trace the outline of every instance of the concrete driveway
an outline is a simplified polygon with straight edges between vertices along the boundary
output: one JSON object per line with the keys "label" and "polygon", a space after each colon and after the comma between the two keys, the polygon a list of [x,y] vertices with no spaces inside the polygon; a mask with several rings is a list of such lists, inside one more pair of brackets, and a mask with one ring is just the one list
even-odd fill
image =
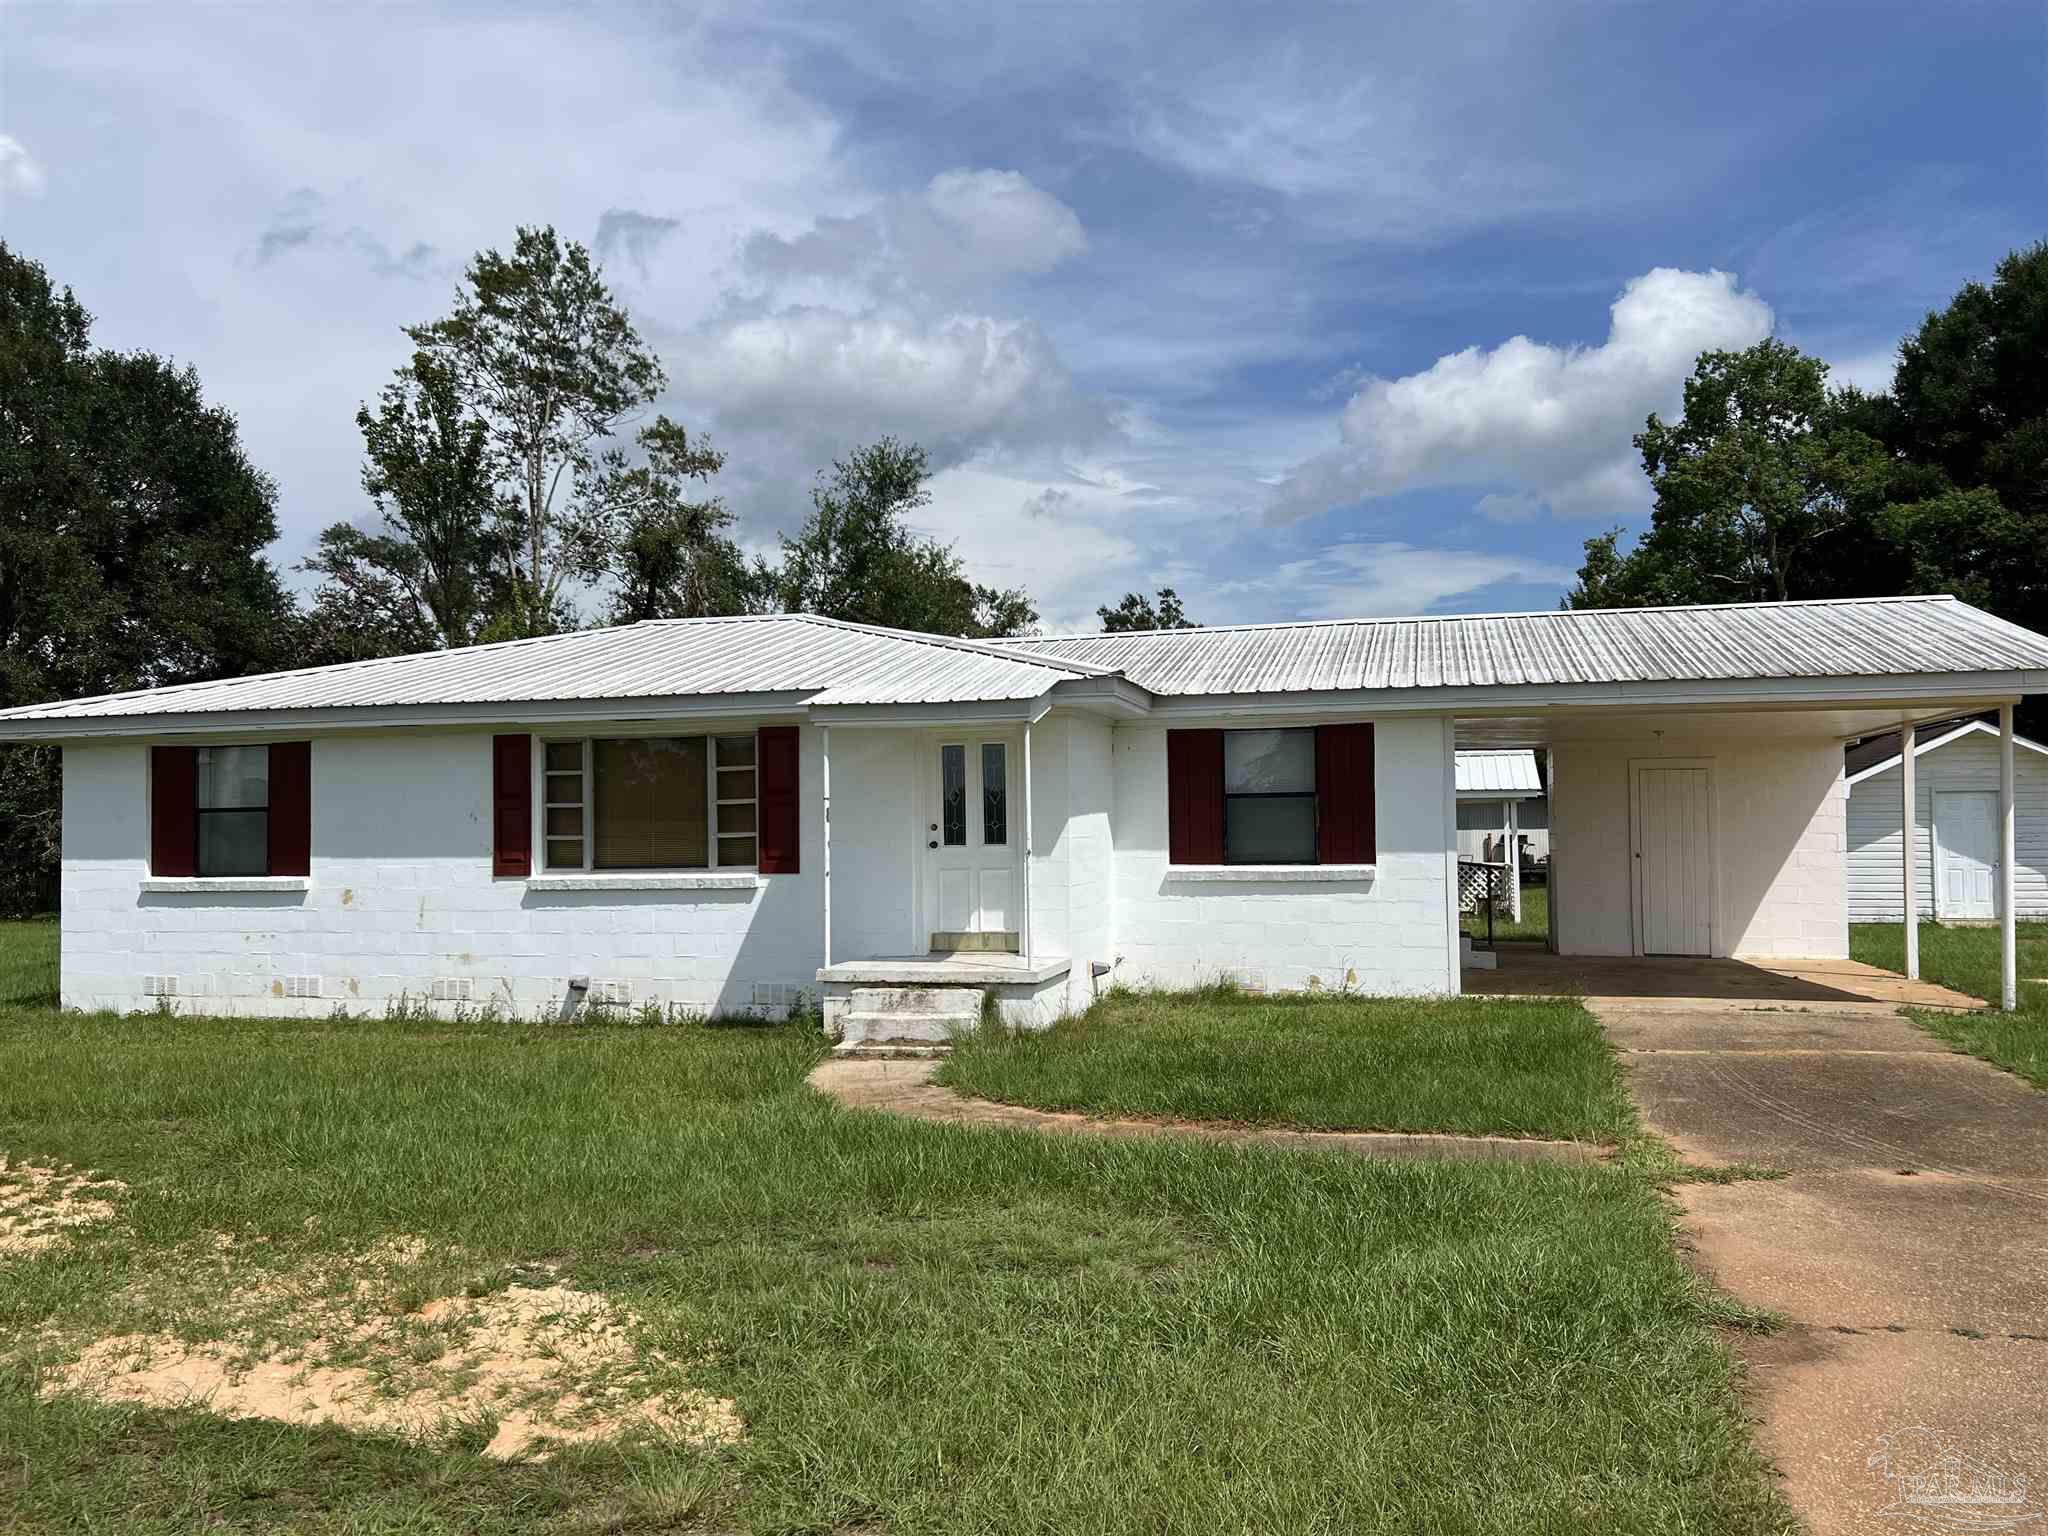
{"label": "concrete driveway", "polygon": [[1784,1471],[1793,1504],[1816,1532],[2048,1529],[2048,1096],[1998,1068],[1953,1052],[1884,1005],[1866,1001],[1778,1002],[1607,997],[1588,1000],[1621,1051],[1643,1118],[1695,1165],[1749,1163],[1787,1171],[1784,1179],[1678,1186],[1697,1263],[1738,1300],[1779,1311],[1791,1324],[1776,1336],[1737,1339],[1750,1368],[1763,1446]]}

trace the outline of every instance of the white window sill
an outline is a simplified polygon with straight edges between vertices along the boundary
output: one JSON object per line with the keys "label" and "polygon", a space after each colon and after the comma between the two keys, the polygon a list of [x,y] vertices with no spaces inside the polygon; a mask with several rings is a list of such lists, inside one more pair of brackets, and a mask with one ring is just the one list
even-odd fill
{"label": "white window sill", "polygon": [[529,890],[547,892],[661,891],[670,890],[754,890],[762,884],[762,878],[753,870],[739,871],[710,871],[690,873],[633,873],[611,874],[595,873],[549,874],[529,877],[526,883]]}
{"label": "white window sill", "polygon": [[311,889],[310,876],[225,877],[152,877],[142,878],[141,889],[147,893],[184,893],[207,894],[303,892]]}
{"label": "white window sill", "polygon": [[1329,883],[1368,880],[1376,876],[1376,865],[1371,864],[1288,865],[1229,865],[1169,866],[1165,877],[1170,881],[1187,882]]}

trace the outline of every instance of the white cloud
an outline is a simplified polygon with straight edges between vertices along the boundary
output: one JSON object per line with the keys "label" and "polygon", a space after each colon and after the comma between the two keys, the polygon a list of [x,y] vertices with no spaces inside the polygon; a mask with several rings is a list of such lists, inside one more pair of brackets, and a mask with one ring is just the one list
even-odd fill
{"label": "white cloud", "polygon": [[1422,372],[1391,379],[1371,378],[1351,397],[1340,419],[1341,445],[1298,466],[1275,495],[1274,513],[1290,518],[1423,486],[1507,484],[1565,516],[1615,515],[1646,499],[1629,441],[1650,411],[1676,408],[1683,381],[1703,349],[1746,347],[1769,334],[1774,320],[1769,306],[1727,272],[1658,268],[1630,281],[1612,307],[1609,337],[1598,346],[1555,346],[1518,335],[1491,349],[1475,346],[1442,357]]}
{"label": "white cloud", "polygon": [[0,134],[0,190],[31,196],[39,195],[46,187],[46,176],[42,167],[21,142],[11,135]]}
{"label": "white cloud", "polygon": [[958,168],[938,173],[919,193],[886,199],[855,215],[820,218],[810,229],[788,238],[765,230],[747,239],[742,264],[751,279],[780,290],[799,283],[850,283],[867,292],[929,293],[1011,276],[1042,274],[1087,250],[1082,224],[1072,209],[1015,171]]}
{"label": "white cloud", "polygon": [[1209,591],[1240,606],[1305,618],[1367,617],[1423,614],[1451,601],[1501,586],[1538,586],[1561,589],[1574,579],[1574,573],[1563,566],[1516,554],[1424,547],[1397,541],[1355,541],[1328,546],[1313,557],[1289,562],[1249,580],[1216,584]]}
{"label": "white cloud", "polygon": [[1889,392],[1894,380],[1898,362],[1897,348],[1895,344],[1871,350],[1830,359],[1829,384],[1834,387],[1853,386],[1867,393]]}
{"label": "white cloud", "polygon": [[1085,441],[1109,430],[1107,409],[1081,397],[1045,335],[1032,323],[970,314],[924,315],[896,306],[858,313],[808,305],[716,322],[671,361],[678,393],[706,402],[720,422],[749,433],[776,432],[810,440],[827,433],[843,448],[885,432],[922,442],[942,464],[999,443],[1013,446]]}

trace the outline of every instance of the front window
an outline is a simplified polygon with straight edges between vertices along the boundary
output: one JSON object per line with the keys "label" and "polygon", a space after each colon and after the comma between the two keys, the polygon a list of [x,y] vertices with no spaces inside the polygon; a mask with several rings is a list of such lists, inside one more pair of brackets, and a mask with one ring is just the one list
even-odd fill
{"label": "front window", "polygon": [[1224,859],[1225,863],[1264,864],[1316,863],[1318,857],[1316,807],[1316,739],[1314,729],[1224,731]]}
{"label": "front window", "polygon": [[201,877],[262,876],[268,873],[269,748],[261,745],[202,747],[196,751],[197,807],[196,871]]}
{"label": "front window", "polygon": [[757,774],[754,736],[748,735],[594,739],[546,742],[543,749],[543,838],[547,868],[636,871],[755,867],[757,860]]}

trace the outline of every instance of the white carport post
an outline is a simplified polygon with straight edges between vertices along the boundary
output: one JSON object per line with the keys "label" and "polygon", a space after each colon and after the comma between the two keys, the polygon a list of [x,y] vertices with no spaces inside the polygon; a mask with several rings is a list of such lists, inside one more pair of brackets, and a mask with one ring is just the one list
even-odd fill
{"label": "white carport post", "polygon": [[1509,874],[1510,914],[1512,921],[1519,922],[1522,915],[1521,873],[1518,830],[1518,801],[1509,798],[1506,803],[1507,866]]}
{"label": "white carport post", "polygon": [[2009,703],[2000,707],[2000,836],[1999,907],[2001,931],[2001,1007],[2008,1012],[2017,1008],[2015,881],[2015,707]]}
{"label": "white carport post", "polygon": [[1917,732],[1914,724],[1906,723],[1901,733],[1902,898],[1905,974],[1910,979],[1919,980],[1920,974],[1917,922],[1917,834],[1915,762]]}
{"label": "white carport post", "polygon": [[830,729],[828,725],[820,727],[821,751],[821,864],[823,951],[823,963],[827,968],[832,964],[831,881],[831,842]]}

